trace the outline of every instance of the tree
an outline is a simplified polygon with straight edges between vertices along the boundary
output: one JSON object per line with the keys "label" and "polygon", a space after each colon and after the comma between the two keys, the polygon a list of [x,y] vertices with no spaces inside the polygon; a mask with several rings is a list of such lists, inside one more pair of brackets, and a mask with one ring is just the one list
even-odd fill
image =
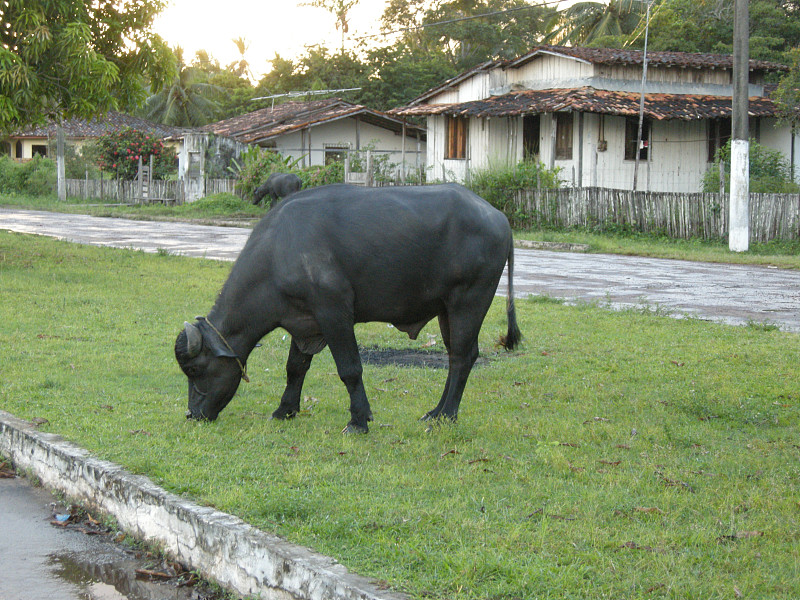
{"label": "tree", "polygon": [[773,95],[780,109],[782,119],[796,123],[800,117],[798,113],[800,110],[800,47],[791,50],[788,54],[790,67],[790,71],[783,77]]}
{"label": "tree", "polygon": [[183,50],[179,47],[174,50],[175,60],[172,76],[159,91],[148,98],[144,110],[147,118],[167,125],[188,127],[205,125],[213,121],[219,108],[217,100],[220,91],[218,87],[207,82],[205,74],[198,69],[183,63]]}
{"label": "tree", "polygon": [[250,47],[243,36],[232,40],[236,46],[240,54],[239,60],[232,63],[227,67],[228,71],[229,71],[238,77],[252,79],[252,74],[249,63],[244,56],[249,48]]}
{"label": "tree", "polygon": [[345,44],[345,35],[349,30],[349,13],[352,8],[358,4],[360,0],[314,0],[304,5],[318,8],[322,8],[333,14],[336,19],[335,28],[341,32],[341,51],[344,52]]}
{"label": "tree", "polygon": [[646,7],[645,0],[611,0],[606,4],[599,2],[579,2],[560,12],[551,24],[552,31],[546,36],[546,41],[559,44],[582,46],[591,45],[602,38],[616,38],[630,34],[634,31],[646,13]]}
{"label": "tree", "polygon": [[451,0],[438,3],[431,7],[430,3],[419,0],[391,0],[384,11],[382,22],[384,31],[400,30],[399,46],[418,56],[422,53],[446,55],[457,71],[465,70],[489,59],[510,58],[526,52],[530,47],[542,41],[548,23],[552,20],[555,10],[544,5],[532,5],[523,0]]}
{"label": "tree", "polygon": [[154,17],[165,5],[165,0],[7,0],[0,5],[0,131],[8,132],[53,119],[78,117],[88,119],[108,110],[130,108],[142,101],[146,94],[143,84],[145,77],[158,84],[165,79],[171,62],[170,52],[163,40],[150,30]]}
{"label": "tree", "polygon": [[360,96],[360,101],[366,105],[383,111],[406,104],[429,89],[458,74],[458,70],[444,53],[426,53],[419,49],[414,50],[400,47],[385,47],[369,51],[367,63],[373,75],[368,79]]}

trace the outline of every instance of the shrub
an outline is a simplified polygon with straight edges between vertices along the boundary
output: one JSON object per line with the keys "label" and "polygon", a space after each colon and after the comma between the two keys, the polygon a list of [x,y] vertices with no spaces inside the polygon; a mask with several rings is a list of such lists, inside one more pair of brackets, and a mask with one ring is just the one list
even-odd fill
{"label": "shrub", "polygon": [[134,179],[138,172],[139,157],[145,165],[149,163],[150,155],[154,156],[154,166],[152,175],[154,179],[165,179],[175,171],[177,160],[174,150],[164,145],[162,140],[151,134],[130,128],[126,128],[116,131],[108,132],[99,138],[97,143],[99,148],[97,165],[103,170],[112,172],[116,178],[128,180]]}
{"label": "shrub", "polygon": [[513,201],[512,193],[519,190],[542,188],[553,189],[558,188],[560,183],[559,176],[561,168],[547,169],[541,162],[529,161],[524,161],[516,165],[510,166],[492,167],[471,172],[467,187],[491,203],[497,208],[507,213],[512,209]]}
{"label": "shrub", "polygon": [[255,146],[250,148],[241,155],[241,163],[234,160],[233,171],[239,181],[236,185],[237,193],[243,198],[251,198],[256,188],[268,178],[270,174],[277,172],[296,172],[300,174],[295,168],[300,159],[285,158],[275,151],[265,150]]}
{"label": "shrub", "polygon": [[[749,191],[753,193],[796,193],[800,191],[800,187],[792,180],[790,164],[779,151],[767,148],[751,139],[749,150],[749,166],[750,172]],[[731,150],[731,142],[729,142],[718,150],[714,162],[704,175],[703,184],[703,192],[719,192],[719,167],[721,160],[724,167],[724,183],[726,192],[730,191]]]}
{"label": "shrub", "polygon": [[32,160],[24,162],[17,162],[7,156],[0,157],[0,192],[9,193],[17,193],[35,196],[41,196],[54,193],[56,182],[56,166],[54,161],[37,155]]}
{"label": "shrub", "polygon": [[338,162],[323,166],[314,166],[303,169],[297,166],[302,159],[298,158],[284,157],[275,151],[265,150],[253,146],[241,155],[241,163],[235,161],[233,170],[239,181],[236,186],[237,194],[243,198],[251,198],[255,189],[265,181],[274,172],[288,172],[297,174],[303,183],[303,188],[344,182],[344,168],[342,163]]}

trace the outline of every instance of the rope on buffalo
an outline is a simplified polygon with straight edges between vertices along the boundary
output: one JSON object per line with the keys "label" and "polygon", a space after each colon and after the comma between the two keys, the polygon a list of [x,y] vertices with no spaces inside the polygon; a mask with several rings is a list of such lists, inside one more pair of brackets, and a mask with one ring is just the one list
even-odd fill
{"label": "rope on buffalo", "polygon": [[248,383],[250,382],[246,369],[246,365],[243,364],[238,356],[226,339],[214,325],[206,318],[204,318],[205,321],[219,337],[231,353],[236,360],[241,370],[243,380]]}

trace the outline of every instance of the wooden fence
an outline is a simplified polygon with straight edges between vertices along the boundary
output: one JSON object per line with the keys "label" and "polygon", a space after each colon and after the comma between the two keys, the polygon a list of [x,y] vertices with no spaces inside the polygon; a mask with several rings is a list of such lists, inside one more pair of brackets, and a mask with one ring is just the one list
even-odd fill
{"label": "wooden fence", "polygon": [[[116,180],[66,179],[66,194],[70,197],[99,200],[118,203],[141,203],[147,201],[137,197],[138,190],[136,181]],[[182,181],[172,180],[153,180],[150,185],[149,201],[161,201],[173,204],[181,204],[184,200]],[[236,180],[230,179],[206,179],[205,184],[205,195],[227,192],[234,193]]]}
{"label": "wooden fence", "polygon": [[[518,190],[504,209],[515,227],[545,226],[564,227],[602,227],[617,226],[643,232],[659,233],[678,238],[720,238],[728,235],[729,195],[714,193],[680,193],[636,192],[604,188],[564,188],[552,190]],[[758,242],[776,239],[800,239],[800,194],[750,194],[750,239]],[[136,198],[137,188],[135,181],[67,179],[67,196],[99,199],[109,202],[130,203],[143,202]],[[150,197],[177,204],[183,203],[183,191],[180,181],[153,181]],[[236,179],[208,179],[205,183],[205,194],[234,193]]]}
{"label": "wooden fence", "polygon": [[[620,226],[643,232],[662,233],[670,237],[685,238],[697,237],[706,239],[724,237],[728,234],[729,195],[714,193],[674,193],[638,192],[601,188],[565,188],[554,190],[519,190],[506,208],[507,214],[515,227],[545,226],[566,227]],[[768,241],[774,239],[800,239],[800,194],[750,194],[750,238],[754,241]]]}

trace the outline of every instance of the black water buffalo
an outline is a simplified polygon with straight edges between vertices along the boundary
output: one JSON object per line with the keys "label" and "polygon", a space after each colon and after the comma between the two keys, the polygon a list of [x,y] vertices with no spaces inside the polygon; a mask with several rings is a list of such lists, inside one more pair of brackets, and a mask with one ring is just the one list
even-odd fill
{"label": "black water buffalo", "polygon": [[253,204],[259,204],[265,196],[269,196],[272,204],[281,198],[285,197],[300,190],[302,186],[302,181],[298,176],[292,173],[274,173],[269,176],[267,180],[254,191]]}
{"label": "black water buffalo", "polygon": [[494,296],[506,262],[508,262],[507,334],[501,339],[508,350],[522,339],[516,321],[513,297],[513,239],[507,218],[483,199],[458,184],[415,187],[360,188],[346,185],[325,186],[302,191],[278,205],[256,225],[209,314],[185,324],[176,341],[174,355],[189,380],[188,418],[215,420],[234,395],[242,378],[247,381],[246,364],[250,353],[262,337],[279,326],[292,334],[287,366],[287,384],[273,418],[288,419],[300,412],[301,387],[314,355],[328,345],[350,397],[350,419],[345,432],[367,432],[372,415],[362,380],[362,367],[353,327],[356,322],[388,322],[414,339],[427,322],[436,316],[449,357],[449,373],[440,401],[423,419],[456,418],[464,388],[478,353],[478,334]]}

